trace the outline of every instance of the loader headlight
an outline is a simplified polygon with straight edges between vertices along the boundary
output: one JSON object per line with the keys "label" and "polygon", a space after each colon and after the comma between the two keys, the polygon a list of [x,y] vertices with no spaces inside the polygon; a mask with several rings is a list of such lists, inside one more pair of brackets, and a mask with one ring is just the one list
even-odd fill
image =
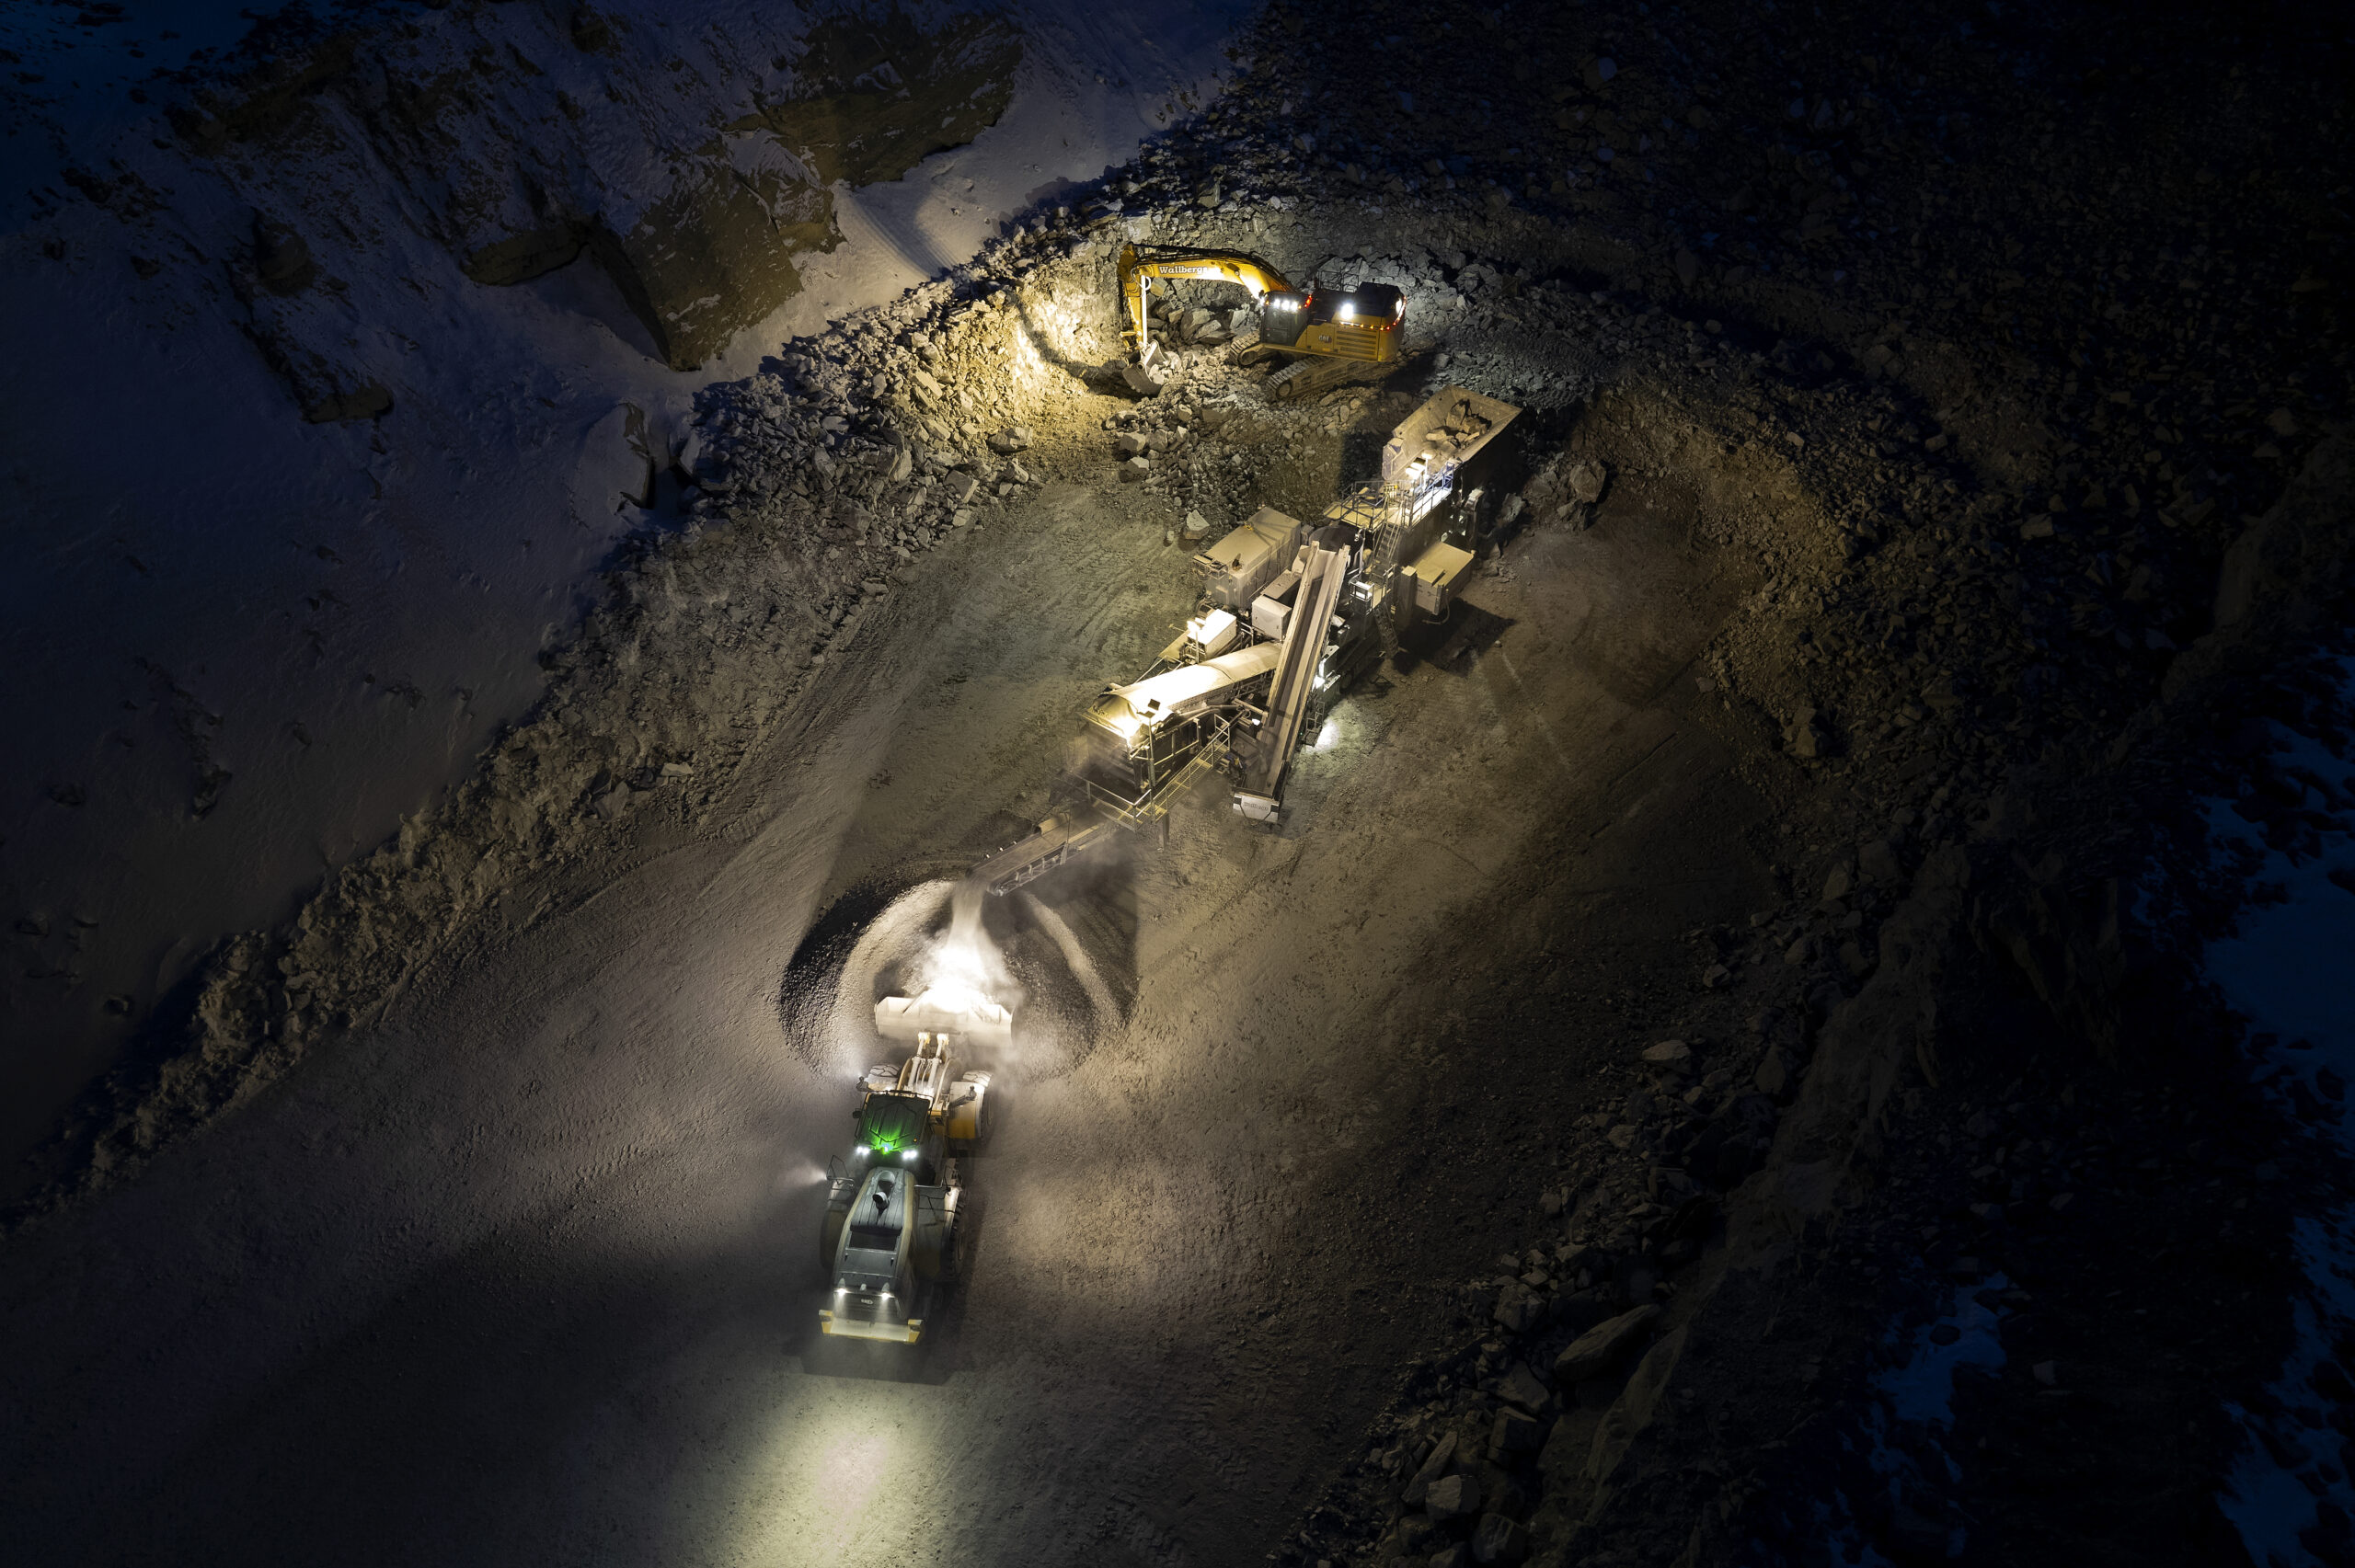
{"label": "loader headlight", "polygon": [[1337,307],[1335,318],[1337,322],[1348,323],[1355,319],[1354,304],[1344,303]]}
{"label": "loader headlight", "polygon": [[902,1157],[904,1162],[913,1162],[917,1156],[917,1151],[913,1150],[909,1150]]}
{"label": "loader headlight", "polygon": [[859,1144],[855,1147],[854,1152],[856,1156],[862,1157],[867,1156],[872,1151],[867,1144]]}

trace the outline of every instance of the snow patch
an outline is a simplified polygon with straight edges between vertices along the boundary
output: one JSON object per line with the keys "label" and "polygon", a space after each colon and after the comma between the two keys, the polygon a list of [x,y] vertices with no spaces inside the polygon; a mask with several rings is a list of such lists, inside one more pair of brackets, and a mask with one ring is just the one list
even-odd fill
{"label": "snow patch", "polygon": [[[2209,944],[2205,969],[2234,1008],[2251,1021],[2253,1073],[2289,1115],[2294,1115],[2293,1085],[2322,1104],[2338,1103],[2355,1078],[2355,989],[2348,983],[2348,963],[2355,949],[2355,836],[2342,829],[2322,833],[2316,853],[2276,849],[2226,801],[2211,802],[2207,817],[2216,841],[2244,848],[2257,864],[2250,880],[2279,891],[2242,910],[2235,936]],[[2355,1329],[2355,1204],[2343,1203],[2294,1221],[2293,1242],[2304,1288],[2292,1303],[2295,1341],[2279,1377],[2264,1390],[2266,1408],[2225,1407],[2249,1436],[2220,1502],[2256,1562],[2290,1568],[2326,1562],[2308,1539],[2323,1507],[2355,1515],[2344,1439],[2325,1416],[2344,1395],[2346,1373],[2333,1359],[2335,1346]],[[2272,771],[2281,778],[2348,779],[2350,758],[2320,740],[2276,725]],[[2355,661],[2340,660],[2338,681],[2342,706],[2355,705]],[[2355,1155],[2355,1131],[2343,1116],[2331,1125],[2343,1149]]]}
{"label": "snow patch", "polygon": [[[53,8],[0,23],[24,73],[43,77],[0,114],[0,148],[20,177],[0,195],[0,347],[18,372],[0,385],[0,505],[30,522],[0,594],[0,652],[15,676],[0,706],[14,763],[0,800],[0,910],[66,933],[37,976],[12,965],[0,1001],[17,1024],[0,1069],[0,1156],[27,1151],[224,936],[283,921],[313,887],[435,805],[547,687],[537,655],[565,638],[627,533],[683,524],[681,481],[665,475],[704,388],[755,375],[782,345],[966,262],[1021,212],[1124,160],[1181,105],[1215,96],[1241,3],[1129,14],[1063,0],[1024,7],[1010,98],[994,124],[886,183],[830,188],[842,243],[793,258],[800,289],[695,371],[675,371],[575,221],[598,212],[617,234],[674,195],[669,160],[790,91],[789,47],[816,19],[729,0],[681,7],[612,0],[598,38],[524,6],[414,15],[407,6],[339,10],[333,28],[361,41],[345,74],[302,102],[328,133],[281,142],[236,127],[189,130],[187,89],[155,74],[188,67],[236,97],[235,78],[263,54],[288,61],[331,42],[303,9],[181,1],[91,28]],[[506,165],[498,139],[534,124],[561,85],[590,121],[594,179],[539,191],[549,211],[473,210],[449,189]],[[350,113],[396,67],[478,42],[484,58],[532,62],[486,82],[478,112],[433,109],[438,164]],[[773,193],[812,172],[771,138],[731,132],[722,157],[778,224]],[[521,283],[475,281],[429,208],[488,239],[512,235]],[[663,89],[622,102],[588,87],[608,78],[627,96],[649,76]]]}

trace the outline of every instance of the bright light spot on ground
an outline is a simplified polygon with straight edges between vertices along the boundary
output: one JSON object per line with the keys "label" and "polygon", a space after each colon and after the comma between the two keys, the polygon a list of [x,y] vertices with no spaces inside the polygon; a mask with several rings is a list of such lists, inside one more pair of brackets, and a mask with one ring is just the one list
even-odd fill
{"label": "bright light spot on ground", "polygon": [[982,928],[982,893],[977,888],[960,886],[953,895],[950,928],[935,944],[926,962],[925,1000],[956,1013],[981,1013],[994,1006],[1011,1010],[1019,1001],[1018,991],[998,949]]}

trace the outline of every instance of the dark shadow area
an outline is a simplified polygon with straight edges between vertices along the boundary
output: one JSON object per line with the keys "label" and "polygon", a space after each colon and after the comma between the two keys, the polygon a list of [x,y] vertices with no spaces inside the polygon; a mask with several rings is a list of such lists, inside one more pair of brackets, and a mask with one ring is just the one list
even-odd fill
{"label": "dark shadow area", "polygon": [[666,361],[646,324],[600,258],[585,247],[571,262],[529,280],[521,286],[549,304],[595,322],[627,348],[660,365]]}
{"label": "dark shadow area", "polygon": [[[228,943],[224,941],[190,967],[189,972],[158,998],[109,1071],[90,1083],[71,1104],[48,1140],[0,1179],[0,1232],[46,1208],[71,1188],[75,1173],[86,1173],[99,1154],[114,1168],[144,1162],[155,1142],[152,1127],[143,1142],[139,1127],[125,1119],[134,1108],[157,1095],[167,1067],[184,1058],[204,988]],[[194,1095],[185,1106],[167,1106],[166,1115],[178,1108],[193,1123],[235,1090],[239,1064],[219,1063],[199,1082],[180,1086]]]}
{"label": "dark shadow area", "polygon": [[[693,1421],[740,1401],[764,1379],[781,1327],[815,1320],[817,1294],[806,1280],[807,1247],[791,1244],[816,1228],[815,1189],[775,1202],[744,1233],[623,1258],[616,1239],[585,1219],[546,1214],[487,1239],[417,1283],[201,1434],[156,1488],[84,1516],[82,1562],[131,1565],[316,1562],[490,1563],[513,1561],[499,1539],[520,1528],[538,1535],[551,1562],[586,1549],[582,1520],[598,1513],[599,1472],[622,1461],[617,1448],[649,1439],[681,1441],[678,1407],[662,1412],[648,1392],[666,1365],[695,1364],[711,1371]],[[496,1524],[453,1499],[501,1498]],[[680,1301],[695,1302],[693,1320],[680,1319]]]}
{"label": "dark shadow area", "polygon": [[1403,676],[1427,665],[1461,679],[1473,673],[1480,655],[1496,644],[1515,623],[1459,599],[1445,617],[1424,621],[1399,637],[1399,648],[1391,662],[1392,670]]}

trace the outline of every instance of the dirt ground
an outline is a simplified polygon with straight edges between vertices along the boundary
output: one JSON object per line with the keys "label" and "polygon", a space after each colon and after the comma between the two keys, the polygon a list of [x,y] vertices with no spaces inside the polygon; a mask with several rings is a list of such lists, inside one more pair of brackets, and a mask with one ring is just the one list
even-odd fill
{"label": "dirt ground", "polygon": [[[1758,902],[1763,874],[1740,837],[1759,812],[1680,676],[1748,583],[1742,567],[1700,541],[1689,495],[1630,485],[1591,531],[1530,537],[1466,595],[1497,625],[1446,668],[1405,656],[1338,711],[1301,770],[1281,832],[1248,828],[1212,781],[1111,864],[1038,884],[1131,1004],[1126,1024],[1009,1075],[1004,1124],[971,1177],[981,1208],[970,1288],[953,1325],[916,1354],[816,1343],[812,1236],[860,1061],[817,1073],[778,1023],[784,966],[810,921],[843,892],[994,848],[1012,806],[1045,798],[1077,709],[1109,674],[1142,667],[1193,601],[1193,569],[1121,492],[1051,486],[1028,509],[935,555],[884,608],[700,833],[649,819],[628,834],[620,871],[544,890],[554,901],[417,978],[389,1016],[205,1141],[178,1181],[129,1193],[80,1235],[33,1241],[9,1262],[9,1339],[53,1369],[23,1407],[17,1449],[52,1455],[16,1513],[46,1561],[843,1561],[1223,1562],[1256,1553],[1385,1400],[1441,1298],[1525,1211],[1536,1127],[1522,1107],[1578,1093],[1580,1048],[1463,1034],[1453,994],[1509,985],[1545,935],[1513,920],[1534,832],[1579,823],[1588,846],[1565,868],[1591,913],[1580,940],[1635,952]],[[135,1422],[160,1384],[178,1391],[163,1423]]]}

